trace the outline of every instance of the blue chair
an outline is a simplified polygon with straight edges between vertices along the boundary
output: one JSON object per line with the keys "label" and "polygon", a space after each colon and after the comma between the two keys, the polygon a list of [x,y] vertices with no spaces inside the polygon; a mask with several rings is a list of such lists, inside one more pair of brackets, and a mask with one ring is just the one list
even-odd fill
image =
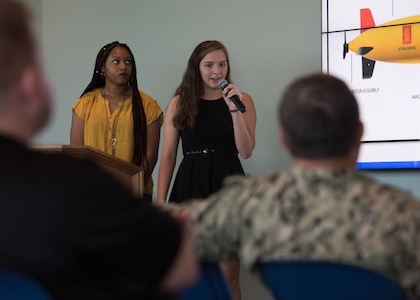
{"label": "blue chair", "polygon": [[42,286],[37,282],[31,278],[22,274],[8,270],[0,270],[0,299],[3,300],[52,300],[52,298]]}
{"label": "blue chair", "polygon": [[203,262],[200,264],[201,270],[200,276],[197,282],[191,287],[180,292],[178,297],[182,300],[232,300],[231,293],[219,266],[217,263]]}
{"label": "blue chair", "polygon": [[262,263],[259,266],[263,282],[271,292],[276,300],[386,300],[403,300],[404,298],[401,291],[398,286],[387,277],[366,269],[351,265],[321,261],[274,261]]}

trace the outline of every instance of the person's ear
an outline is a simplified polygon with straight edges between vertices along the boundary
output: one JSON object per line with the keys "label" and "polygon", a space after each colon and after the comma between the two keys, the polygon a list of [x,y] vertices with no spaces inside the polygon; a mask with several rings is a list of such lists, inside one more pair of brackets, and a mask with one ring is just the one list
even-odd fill
{"label": "person's ear", "polygon": [[286,151],[290,153],[290,148],[288,144],[286,136],[283,130],[280,128],[278,132],[279,136],[279,139],[282,145],[286,150]]}
{"label": "person's ear", "polygon": [[364,133],[364,126],[362,122],[360,120],[359,122],[355,138],[354,144],[358,149],[357,151],[359,151],[360,146],[361,148],[362,138],[362,137]]}
{"label": "person's ear", "polygon": [[360,120],[359,123],[357,137],[358,141],[360,142],[362,139],[362,137],[364,133],[364,126],[362,122]]}
{"label": "person's ear", "polygon": [[19,90],[23,100],[28,107],[32,107],[33,105],[37,105],[40,99],[39,90],[39,86],[38,81],[39,83],[38,73],[34,65],[27,65],[22,71],[19,83]]}
{"label": "person's ear", "polygon": [[352,166],[356,165],[358,158],[360,150],[362,138],[364,131],[364,127],[363,123],[359,121],[359,122],[355,138],[352,149],[350,152],[350,157],[352,160]]}

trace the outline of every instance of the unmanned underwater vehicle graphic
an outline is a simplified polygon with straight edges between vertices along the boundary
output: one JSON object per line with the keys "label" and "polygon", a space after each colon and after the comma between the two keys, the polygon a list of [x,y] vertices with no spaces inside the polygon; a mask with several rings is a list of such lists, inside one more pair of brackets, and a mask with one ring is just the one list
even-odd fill
{"label": "unmanned underwater vehicle graphic", "polygon": [[368,79],[372,77],[376,61],[405,64],[420,63],[420,15],[412,16],[398,19],[376,26],[371,11],[367,7],[360,10],[360,35],[348,43],[346,41],[346,32],[344,32],[343,58],[344,60],[349,50],[362,57],[362,73],[363,79]]}

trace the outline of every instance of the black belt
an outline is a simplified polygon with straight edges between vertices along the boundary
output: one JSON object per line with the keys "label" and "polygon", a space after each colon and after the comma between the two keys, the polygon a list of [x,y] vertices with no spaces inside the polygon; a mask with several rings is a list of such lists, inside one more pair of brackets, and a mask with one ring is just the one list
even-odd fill
{"label": "black belt", "polygon": [[232,151],[226,150],[208,149],[207,147],[206,149],[198,150],[194,150],[186,152],[185,155],[202,154],[218,153],[233,154],[238,154]]}

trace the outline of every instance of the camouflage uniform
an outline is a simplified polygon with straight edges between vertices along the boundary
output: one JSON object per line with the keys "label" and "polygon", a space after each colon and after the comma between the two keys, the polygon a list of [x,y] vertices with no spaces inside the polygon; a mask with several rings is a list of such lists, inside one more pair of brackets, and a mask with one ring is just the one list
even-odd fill
{"label": "camouflage uniform", "polygon": [[403,289],[409,299],[420,299],[420,202],[410,194],[379,183],[357,171],[306,170],[296,168],[289,172],[283,172],[251,178],[233,177],[226,180],[224,187],[207,201],[193,201],[185,203],[196,221],[199,240],[198,247],[199,254],[203,259],[220,260],[239,257],[244,266],[253,269],[258,262],[279,259],[306,258],[331,260],[355,264],[378,271],[394,279]]}

